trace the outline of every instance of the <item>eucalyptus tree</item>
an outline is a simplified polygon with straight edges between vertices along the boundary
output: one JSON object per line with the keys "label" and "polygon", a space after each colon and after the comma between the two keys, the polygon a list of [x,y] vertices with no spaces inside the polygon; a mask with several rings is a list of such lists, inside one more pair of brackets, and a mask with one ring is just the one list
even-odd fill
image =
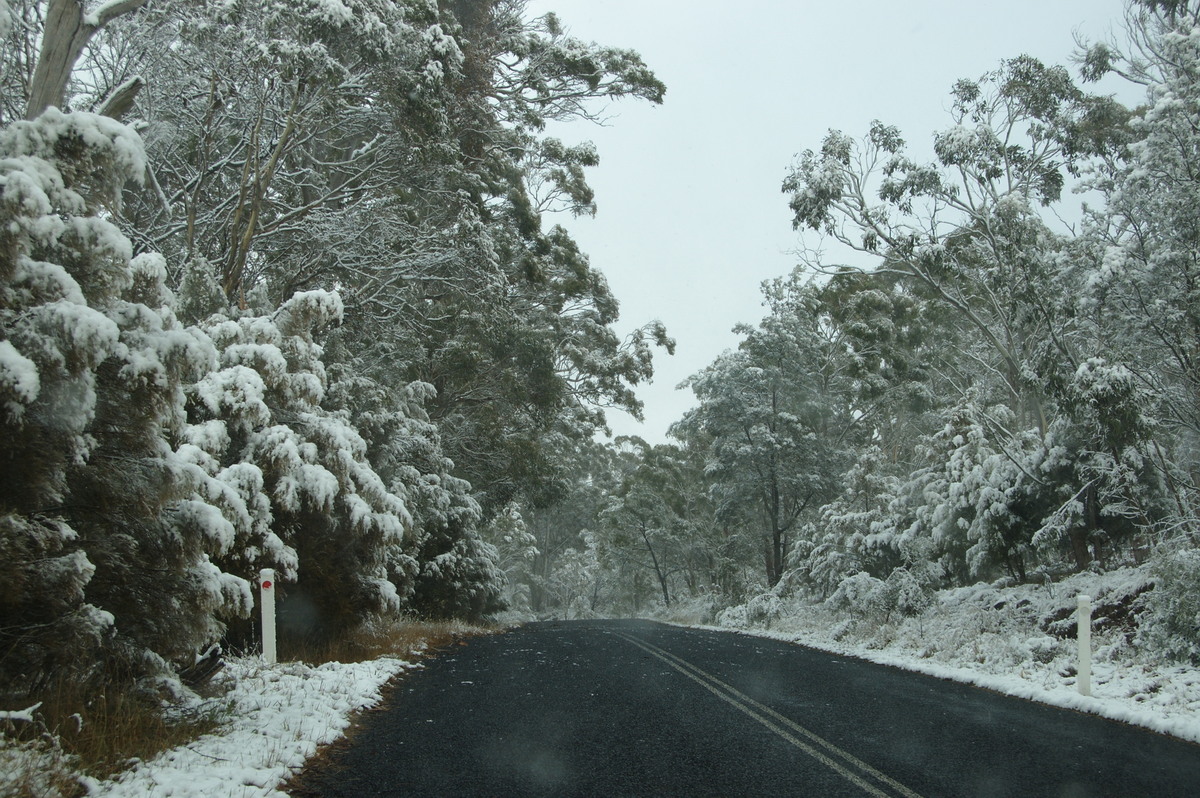
{"label": "eucalyptus tree", "polygon": [[[76,75],[75,68],[83,55],[106,27],[142,8],[148,0],[120,0],[91,4],[78,0],[13,0],[0,7],[0,85],[0,125],[20,119],[33,119],[52,106],[65,110],[71,110],[74,96],[68,85]],[[118,119],[141,87],[140,81],[109,87],[81,110],[93,110]]]}
{"label": "eucalyptus tree", "polygon": [[[876,122],[861,143],[834,131],[818,152],[805,152],[785,184],[798,227],[821,231],[875,259],[874,274],[891,276],[943,308],[971,368],[941,372],[966,378],[947,383],[958,401],[945,418],[962,433],[949,438],[960,455],[971,451],[973,478],[946,473],[944,479],[971,509],[958,528],[979,524],[973,539],[987,542],[985,560],[1009,562],[1021,576],[1029,547],[1064,545],[1078,568],[1086,565],[1102,542],[1126,537],[1154,514],[1147,469],[1118,467],[1131,443],[1098,405],[1097,374],[1116,375],[1097,350],[1094,329],[1075,301],[1087,288],[1073,264],[1075,241],[1051,228],[1043,210],[1058,201],[1067,178],[1099,159],[1119,158],[1128,139],[1128,113],[1110,98],[1088,96],[1076,86],[1065,71],[1022,55],[979,81],[959,81],[953,90],[951,111],[955,126],[934,136],[935,164],[919,164],[907,157],[898,130]],[[1098,520],[1120,518],[1119,531]],[[1026,509],[1015,516],[1005,511],[1021,505]],[[964,449],[960,439],[984,447]],[[1139,445],[1147,441],[1143,425]]]}
{"label": "eucalyptus tree", "polygon": [[706,448],[706,469],[719,521],[760,530],[767,585],[774,586],[781,579],[788,556],[807,515],[835,496],[838,481],[856,436],[869,432],[850,395],[846,346],[821,309],[815,288],[795,276],[763,285],[769,312],[758,327],[738,326],[744,337],[737,351],[726,353],[685,383],[693,389],[700,403],[674,429],[685,440],[703,441]]}
{"label": "eucalyptus tree", "polygon": [[[154,343],[152,313],[162,315],[163,337],[175,342],[176,309],[196,346],[166,367],[159,393],[123,436],[111,431],[123,397],[117,360],[69,365],[76,390],[42,395],[87,400],[90,369],[105,373],[95,408],[71,416],[80,428],[50,446],[52,458],[85,459],[89,451],[149,462],[155,446],[171,453],[176,482],[114,493],[109,474],[80,466],[70,473],[75,495],[109,496],[130,529],[189,523],[178,562],[198,592],[182,611],[200,613],[176,642],[185,647],[214,636],[219,612],[245,612],[249,599],[242,576],[272,564],[320,609],[325,630],[342,628],[371,611],[407,605],[427,614],[481,615],[495,608],[502,579],[476,526],[507,497],[546,489],[560,466],[545,451],[556,438],[588,437],[608,403],[637,408],[629,384],[649,376],[652,330],[621,343],[609,329],[618,309],[604,282],[561,230],[542,230],[540,212],[593,207],[582,169],[596,162],[595,151],[538,139],[545,119],[585,115],[592,100],[631,95],[661,101],[662,87],[634,53],[580,43],[563,35],[555,20],[526,21],[521,3],[458,4],[457,13],[425,2],[275,3],[101,3],[20,1],[4,8],[4,42],[5,120],[16,119],[43,99],[128,116],[143,135],[150,158],[119,163],[121,175],[145,180],[145,187],[105,201],[95,240],[75,247],[84,274],[92,249],[116,277],[135,270],[140,303],[154,311],[118,320],[118,355],[132,357]],[[75,608],[84,582],[96,597],[142,589],[141,572],[110,555],[96,572],[67,544],[70,525],[33,536],[79,567],[63,601]],[[66,174],[62,218],[93,211],[81,185],[107,191],[109,175],[64,157],[52,166]],[[5,390],[14,414],[36,394],[27,359],[6,359]],[[121,598],[126,628],[157,624]],[[137,303],[99,286],[96,302]],[[69,138],[72,116],[42,125]],[[42,65],[53,66],[52,92],[45,94]],[[481,505],[462,475],[480,479]],[[127,155],[142,151],[114,133]],[[23,143],[20,158],[43,152]],[[111,233],[115,221],[133,246]],[[124,249],[140,257],[122,267]]]}
{"label": "eucalyptus tree", "polygon": [[[934,136],[935,164],[921,164],[908,158],[899,130],[876,121],[861,142],[834,130],[826,138],[819,152],[805,151],[784,183],[797,227],[821,232],[877,260],[872,271],[892,273],[950,308],[987,348],[987,358],[977,365],[994,379],[996,389],[1024,422],[1046,429],[1045,390],[1031,374],[1034,364],[1045,357],[1071,357],[1069,319],[1052,301],[1064,291],[1054,257],[1062,244],[1036,211],[1060,199],[1065,172],[1074,166],[1080,147],[1073,133],[1096,109],[1061,67],[1046,67],[1028,56],[1010,60],[980,81],[959,80],[952,93],[952,127]],[[823,268],[816,258],[807,258],[807,267]]]}
{"label": "eucalyptus tree", "polygon": [[1089,184],[1106,199],[1089,217],[1074,261],[1087,288],[1079,304],[1106,356],[1088,365],[1082,407],[1089,427],[1110,430],[1111,445],[1100,450],[1094,469],[1100,489],[1125,485],[1123,511],[1144,529],[1156,581],[1137,642],[1193,662],[1199,659],[1195,643],[1195,609],[1200,600],[1195,574],[1200,495],[1196,474],[1200,456],[1200,416],[1198,412],[1200,317],[1197,313],[1197,256],[1200,250],[1196,156],[1200,142],[1194,122],[1200,99],[1198,87],[1200,8],[1195,2],[1135,1],[1127,9],[1126,39],[1093,45],[1080,54],[1086,78],[1115,74],[1145,89],[1145,104],[1127,114],[1121,127],[1124,147],[1098,162]]}
{"label": "eucalyptus tree", "polygon": [[[265,2],[155,4],[109,31],[89,63],[95,82],[119,83],[140,74],[152,76],[136,103],[152,164],[153,191],[130,199],[126,218],[143,246],[167,253],[180,269],[197,258],[215,265],[223,292],[237,303],[247,292],[286,262],[309,217],[362,203],[381,193],[404,159],[402,151],[389,148],[391,127],[383,76],[409,84],[412,94],[427,101],[461,56],[452,39],[441,33],[434,11],[420,5],[363,1],[318,6]],[[327,264],[329,254],[308,251],[303,273]],[[277,296],[286,296],[299,286],[284,281],[274,287]]]}
{"label": "eucalyptus tree", "polygon": [[[579,600],[585,597],[589,613],[612,601],[607,582],[608,573],[600,569],[600,552],[596,534],[600,526],[600,517],[609,496],[616,487],[619,474],[616,453],[611,447],[593,439],[583,439],[564,434],[555,437],[551,443],[554,461],[562,464],[538,493],[528,495],[522,513],[536,550],[524,571],[532,610],[540,614],[567,611],[572,598]],[[571,574],[581,568],[586,571],[586,585]]]}
{"label": "eucalyptus tree", "polygon": [[416,319],[428,327],[417,334],[411,373],[438,388],[430,413],[444,427],[448,451],[481,494],[486,507],[495,508],[552,480],[556,467],[542,444],[565,432],[586,438],[603,425],[602,408],[613,405],[639,414],[641,406],[630,388],[652,375],[651,347],[672,345],[659,324],[648,326],[623,342],[611,330],[619,308],[605,281],[561,227],[543,228],[542,212],[557,209],[590,214],[595,206],[581,169],[597,161],[592,147],[569,147],[538,136],[547,121],[591,116],[594,102],[626,97],[661,102],[664,89],[635,53],[584,43],[564,35],[555,16],[526,21],[523,2],[454,5],[456,32],[464,50],[459,99],[447,105],[449,130],[453,135],[447,174],[461,197],[462,262],[471,278],[465,288],[442,282],[422,292]]}
{"label": "eucalyptus tree", "polygon": [[1085,53],[1084,63],[1096,78],[1112,71],[1146,88],[1146,104],[1123,126],[1129,144],[1115,157],[1106,158],[1094,171],[1091,185],[1104,193],[1106,203],[1091,215],[1076,261],[1089,290],[1082,308],[1110,358],[1132,378],[1132,385],[1120,389],[1120,377],[1107,382],[1110,401],[1097,409],[1134,434],[1148,424],[1158,424],[1157,445],[1148,452],[1166,481],[1176,509],[1171,514],[1194,531],[1197,514],[1195,473],[1200,457],[1200,299],[1197,286],[1200,231],[1195,214],[1200,205],[1200,183],[1194,166],[1200,141],[1191,120],[1200,101],[1196,72],[1200,57],[1194,38],[1200,27],[1200,10],[1195,3],[1138,3],[1130,7],[1127,43],[1097,44]]}
{"label": "eucalyptus tree", "polygon": [[91,71],[113,84],[142,71],[156,76],[137,101],[152,159],[151,191],[128,198],[125,217],[140,246],[169,252],[180,283],[188,280],[194,264],[211,263],[228,303],[245,304],[250,291],[265,287],[277,303],[299,290],[339,288],[348,312],[337,336],[347,365],[385,384],[429,383],[428,411],[459,474],[471,480],[488,513],[548,479],[555,466],[545,458],[538,440],[571,426],[582,437],[603,424],[600,408],[610,405],[639,411],[630,386],[651,376],[651,346],[669,343],[660,327],[650,327],[621,342],[610,329],[619,308],[605,282],[561,228],[543,228],[543,212],[591,213],[595,202],[582,170],[598,161],[591,145],[568,146],[539,134],[548,120],[594,116],[594,103],[627,97],[661,102],[664,88],[634,52],[580,42],[564,34],[553,15],[529,21],[522,2],[431,3],[360,0],[326,8],[284,3],[159,4],[111,31]]}
{"label": "eucalyptus tree", "polygon": [[651,446],[639,438],[621,437],[616,443],[628,464],[623,467],[619,485],[611,496],[601,516],[605,531],[604,544],[618,557],[653,573],[665,607],[671,605],[672,584],[686,566],[688,492],[692,487],[686,477],[678,448],[671,445]]}

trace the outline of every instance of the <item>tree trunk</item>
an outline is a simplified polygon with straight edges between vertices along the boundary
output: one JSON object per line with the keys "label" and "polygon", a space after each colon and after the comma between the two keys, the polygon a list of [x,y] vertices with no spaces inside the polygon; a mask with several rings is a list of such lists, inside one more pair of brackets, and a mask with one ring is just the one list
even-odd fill
{"label": "tree trunk", "polygon": [[1083,571],[1090,565],[1091,558],[1088,546],[1089,533],[1095,529],[1099,522],[1097,500],[1093,486],[1089,485],[1085,490],[1083,499],[1088,528],[1073,527],[1069,534],[1072,550],[1078,571]]}
{"label": "tree trunk", "polygon": [[771,532],[767,555],[767,572],[768,586],[773,587],[782,579],[783,561],[785,554],[784,531],[781,527],[780,519],[781,511],[781,502],[777,486],[773,486],[772,491],[769,515],[771,526]]}
{"label": "tree trunk", "polygon": [[640,531],[646,546],[651,557],[654,569],[660,585],[665,606],[670,607],[670,601],[666,579],[662,571],[656,555],[649,540],[648,535],[643,527]]}
{"label": "tree trunk", "polygon": [[32,81],[25,119],[34,119],[51,105],[61,107],[64,102],[66,86],[76,62],[93,35],[110,21],[145,4],[148,0],[121,0],[102,4],[95,12],[85,17],[82,0],[49,0],[41,49]]}

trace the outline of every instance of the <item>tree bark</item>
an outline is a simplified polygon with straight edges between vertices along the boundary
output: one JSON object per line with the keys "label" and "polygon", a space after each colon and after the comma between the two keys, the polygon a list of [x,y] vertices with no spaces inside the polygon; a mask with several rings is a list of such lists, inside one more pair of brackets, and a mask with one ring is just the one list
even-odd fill
{"label": "tree bark", "polygon": [[145,84],[144,80],[139,76],[131,79],[120,85],[107,97],[98,110],[101,115],[120,121],[132,108],[138,94]]}
{"label": "tree bark", "polygon": [[33,119],[51,106],[62,107],[67,83],[75,64],[93,35],[112,20],[143,6],[148,0],[111,0],[103,4],[92,14],[85,15],[82,0],[49,0],[41,49],[32,81],[25,119]]}
{"label": "tree bark", "polygon": [[653,549],[645,529],[643,527],[640,531],[651,558],[656,575],[659,581],[665,606],[669,607],[670,603],[667,582],[659,564],[658,559]]}

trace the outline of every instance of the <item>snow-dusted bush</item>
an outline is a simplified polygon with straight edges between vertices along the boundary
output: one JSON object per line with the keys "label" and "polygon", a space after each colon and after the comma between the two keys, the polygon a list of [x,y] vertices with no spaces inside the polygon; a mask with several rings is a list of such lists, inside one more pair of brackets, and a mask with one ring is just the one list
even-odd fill
{"label": "snow-dusted bush", "polygon": [[912,616],[921,612],[934,601],[934,593],[928,568],[915,568],[901,567],[893,570],[884,583],[884,600],[889,612],[896,612],[904,616]]}
{"label": "snow-dusted bush", "polygon": [[700,595],[688,596],[675,599],[670,607],[664,607],[656,613],[655,617],[668,622],[688,625],[713,623],[715,618],[724,605],[723,596],[715,593],[705,593]]}
{"label": "snow-dusted bush", "polygon": [[850,619],[867,620],[874,624],[882,623],[918,615],[934,604],[935,598],[932,576],[936,569],[930,569],[926,563],[916,566],[895,568],[886,579],[880,579],[865,572],[858,572],[843,579],[824,603],[825,607]]}
{"label": "snow-dusted bush", "polygon": [[721,625],[737,628],[746,628],[754,626],[761,626],[769,628],[773,622],[779,618],[783,612],[783,603],[776,593],[763,593],[752,598],[744,604],[729,608],[717,613],[716,622]]}
{"label": "snow-dusted bush", "polygon": [[765,593],[754,597],[746,603],[747,618],[750,623],[769,626],[772,622],[779,618],[782,612],[782,603],[779,597],[773,593]]}
{"label": "snow-dusted bush", "polygon": [[847,577],[840,582],[834,592],[825,602],[827,606],[856,616],[869,615],[880,615],[886,611],[885,585],[883,581],[864,572],[858,572]]}
{"label": "snow-dusted bush", "polygon": [[221,561],[229,570],[251,577],[262,566],[280,569],[282,629],[304,635],[334,635],[377,612],[396,612],[411,588],[412,569],[396,567],[405,559],[406,536],[413,522],[404,498],[376,472],[368,455],[368,445],[346,414],[324,407],[328,383],[323,348],[317,341],[323,331],[340,320],[343,310],[338,294],[322,291],[299,292],[271,313],[229,311],[208,316],[200,326],[219,352],[214,369],[188,388],[188,421],[185,450],[210,481],[214,499],[221,498],[237,509],[238,521]]}
{"label": "snow-dusted bush", "polygon": [[715,623],[720,626],[738,629],[746,628],[750,625],[748,620],[748,616],[745,603],[726,608],[717,613]]}
{"label": "snow-dusted bush", "polygon": [[1200,551],[1191,547],[1177,546],[1156,554],[1151,563],[1156,586],[1145,595],[1146,612],[1142,617],[1137,642],[1151,651],[1160,653],[1170,658],[1200,664]]}

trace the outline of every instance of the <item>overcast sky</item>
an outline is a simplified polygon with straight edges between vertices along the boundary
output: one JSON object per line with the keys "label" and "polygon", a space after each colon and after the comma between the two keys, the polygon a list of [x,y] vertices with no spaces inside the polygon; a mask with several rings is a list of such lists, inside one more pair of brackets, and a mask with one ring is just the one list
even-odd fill
{"label": "overcast sky", "polygon": [[549,217],[546,221],[565,225],[608,280],[621,305],[621,334],[660,318],[678,343],[676,356],[657,355],[655,381],[638,389],[646,408],[644,425],[617,411],[609,414],[614,434],[638,434],[655,443],[665,440],[668,427],[695,403],[690,390],[675,390],[678,384],[739,342],[730,329],[739,322],[757,323],[762,317],[760,283],[792,271],[799,239],[780,185],[797,153],[817,147],[830,127],[861,137],[874,118],[899,127],[916,154],[928,154],[932,132],[949,127],[948,92],[957,78],[977,78],[1006,59],[1026,52],[1048,63],[1068,64],[1076,32],[1094,41],[1120,31],[1124,0],[1012,0],[988,4],[959,0],[735,0],[530,0],[529,13],[555,12],[574,37],[637,50],[668,88],[663,106],[628,101],[611,106],[605,128],[582,122],[553,127],[549,133],[572,143],[589,139],[597,144],[602,163],[588,175],[600,208],[594,218]]}

